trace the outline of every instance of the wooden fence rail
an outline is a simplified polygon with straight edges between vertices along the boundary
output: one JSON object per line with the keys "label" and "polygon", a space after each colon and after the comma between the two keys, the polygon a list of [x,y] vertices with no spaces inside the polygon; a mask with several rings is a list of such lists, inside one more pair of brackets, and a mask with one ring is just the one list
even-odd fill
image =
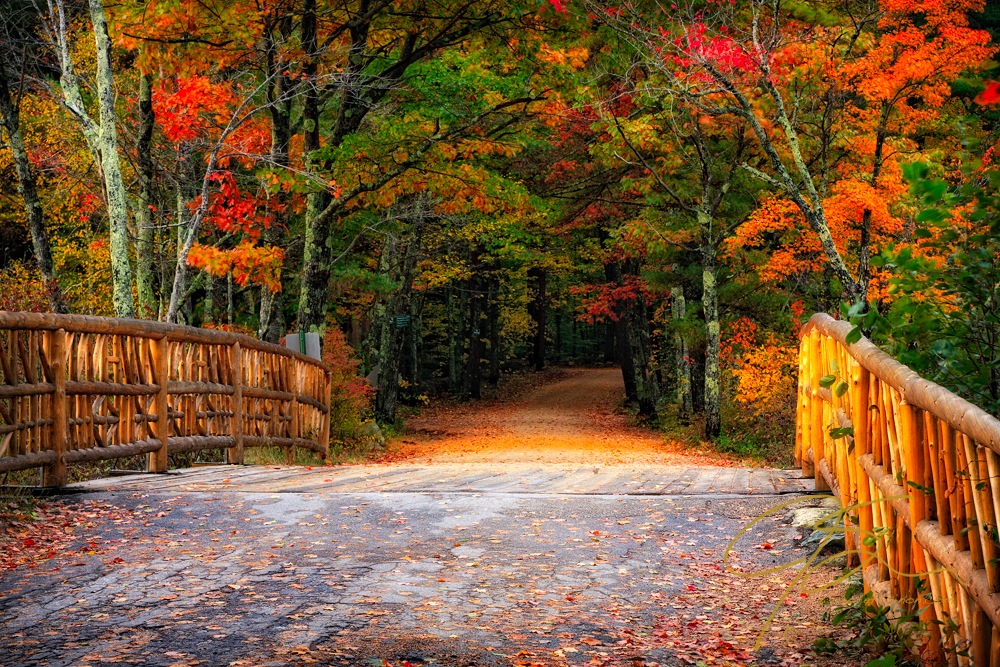
{"label": "wooden fence rail", "polygon": [[65,485],[67,464],[147,454],[150,472],[165,472],[168,454],[224,447],[229,463],[242,463],[245,447],[276,445],[289,449],[301,447],[327,454],[329,445],[330,372],[322,363],[287,349],[238,334],[154,322],[70,315],[0,312],[0,472],[42,467],[45,486]]}
{"label": "wooden fence rail", "polygon": [[800,352],[795,455],[805,474],[816,477],[817,488],[831,488],[849,514],[847,541],[863,569],[866,587],[884,604],[919,615],[926,627],[921,650],[940,664],[1000,667],[1000,577],[997,520],[1000,515],[1000,421],[947,390],[920,377],[864,339],[849,345],[845,342],[852,325],[818,313],[803,329]]}

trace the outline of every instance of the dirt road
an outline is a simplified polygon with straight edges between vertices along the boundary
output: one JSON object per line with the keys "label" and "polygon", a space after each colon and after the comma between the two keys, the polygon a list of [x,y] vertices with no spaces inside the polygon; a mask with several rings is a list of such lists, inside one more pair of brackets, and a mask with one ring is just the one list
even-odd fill
{"label": "dirt road", "polygon": [[392,446],[392,458],[421,463],[530,463],[578,465],[583,464],[650,464],[733,465],[730,461],[707,450],[695,450],[670,441],[661,433],[629,423],[629,418],[620,409],[624,395],[621,371],[615,368],[571,369],[511,400],[468,404],[436,406],[407,421],[407,432]]}

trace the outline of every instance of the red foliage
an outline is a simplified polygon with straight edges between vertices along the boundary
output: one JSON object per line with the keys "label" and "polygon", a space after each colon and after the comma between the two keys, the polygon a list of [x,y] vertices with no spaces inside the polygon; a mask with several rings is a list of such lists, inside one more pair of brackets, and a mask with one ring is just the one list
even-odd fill
{"label": "red foliage", "polygon": [[[696,61],[708,62],[723,72],[749,72],[757,68],[755,61],[739,43],[724,35],[708,35],[706,24],[698,22],[691,25],[683,38],[679,37],[674,40],[677,47],[690,57],[677,57],[673,60],[681,67],[689,67]],[[667,37],[666,31],[661,27],[662,36]]]}
{"label": "red foliage", "polygon": [[[211,195],[207,214],[205,220],[225,233],[241,231],[256,240],[263,229],[268,228],[273,224],[273,214],[265,209],[269,202],[246,193],[240,189],[232,172],[222,171],[212,175],[212,180],[218,183],[218,190]],[[196,208],[201,202],[196,199],[191,205]]]}
{"label": "red foliage", "polygon": [[991,105],[1000,103],[1000,82],[992,81],[987,82],[986,89],[977,96],[975,100],[979,105]]}
{"label": "red foliage", "polygon": [[557,12],[563,13],[567,12],[565,0],[547,0]]}
{"label": "red foliage", "polygon": [[228,121],[230,108],[236,99],[229,88],[223,85],[214,84],[207,76],[191,76],[178,81],[175,89],[172,93],[163,83],[154,90],[152,100],[156,119],[168,139],[176,143],[194,140],[204,135],[207,129],[213,125],[225,125]]}
{"label": "red foliage", "polygon": [[368,409],[373,391],[372,386],[363,378],[359,376],[360,361],[340,329],[335,324],[327,327],[323,342],[322,361],[331,368],[332,380],[331,403],[333,407],[331,414],[340,418],[356,417]]}
{"label": "red foliage", "polygon": [[626,276],[622,284],[607,283],[596,285],[588,285],[580,287],[570,287],[570,292],[583,297],[579,318],[588,323],[608,321],[618,321],[620,317],[618,311],[621,304],[642,300],[648,304],[652,303],[653,297],[646,284],[641,278],[634,276]]}

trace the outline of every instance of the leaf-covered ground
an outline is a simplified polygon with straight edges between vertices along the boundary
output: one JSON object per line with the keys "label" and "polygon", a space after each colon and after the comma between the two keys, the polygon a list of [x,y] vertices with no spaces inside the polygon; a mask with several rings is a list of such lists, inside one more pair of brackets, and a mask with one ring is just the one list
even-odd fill
{"label": "leaf-covered ground", "polygon": [[[816,600],[787,589],[792,571],[751,579],[723,571],[722,553],[732,534],[778,499],[450,494],[214,495],[190,493],[173,496],[105,493],[97,504],[72,500],[53,512],[107,513],[96,529],[86,525],[58,555],[5,573],[0,580],[0,635],[5,643],[2,665],[152,664],[156,665],[377,664],[510,665],[551,664],[666,665],[761,665],[844,664],[842,659],[817,662],[808,652],[813,637],[829,632],[818,619]],[[735,564],[750,570],[796,555],[795,532],[780,518],[765,521],[737,544]],[[764,622],[777,605],[778,613],[769,627]],[[763,630],[764,648],[753,651]]]}
{"label": "leaf-covered ground", "polygon": [[618,410],[623,398],[622,373],[618,368],[583,369],[564,369],[541,376],[537,384],[518,385],[515,395],[503,391],[499,400],[473,403],[447,403],[435,404],[407,422],[406,434],[393,444],[387,459],[399,461],[460,463],[469,462],[618,465],[635,464],[734,465],[732,461],[708,448],[696,449],[665,440],[662,434],[630,424],[628,417]]}
{"label": "leaf-covered ground", "polygon": [[[283,474],[283,493],[112,490],[45,501],[32,516],[13,517],[0,538],[0,665],[266,665],[305,664],[406,666],[567,665],[851,665],[844,656],[816,657],[809,650],[815,638],[832,632],[821,620],[821,598],[837,596],[838,588],[802,596],[796,568],[749,576],[807,554],[784,509],[759,522],[723,555],[733,536],[761,514],[788,501],[788,496],[694,495],[683,496],[486,492],[295,493],[294,468]],[[613,409],[620,397],[620,377],[604,371],[576,371],[530,391],[524,401],[493,401],[481,409],[441,405],[416,421],[401,456],[433,461],[505,464],[526,461],[560,470],[560,463],[705,465],[726,462],[664,444],[657,434],[629,426]],[[828,583],[839,571],[829,567],[809,574],[808,586]]]}

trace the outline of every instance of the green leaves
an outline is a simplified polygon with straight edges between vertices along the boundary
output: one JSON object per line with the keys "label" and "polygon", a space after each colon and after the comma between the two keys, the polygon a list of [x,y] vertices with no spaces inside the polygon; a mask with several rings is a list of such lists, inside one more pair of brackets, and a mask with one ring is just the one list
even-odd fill
{"label": "green leaves", "polygon": [[846,437],[854,437],[854,431],[853,427],[838,427],[836,428],[831,428],[829,431],[830,438],[834,440],[840,439]]}
{"label": "green leaves", "polygon": [[835,383],[837,379],[835,375],[827,375],[820,378],[819,385],[824,388],[829,388]]}

